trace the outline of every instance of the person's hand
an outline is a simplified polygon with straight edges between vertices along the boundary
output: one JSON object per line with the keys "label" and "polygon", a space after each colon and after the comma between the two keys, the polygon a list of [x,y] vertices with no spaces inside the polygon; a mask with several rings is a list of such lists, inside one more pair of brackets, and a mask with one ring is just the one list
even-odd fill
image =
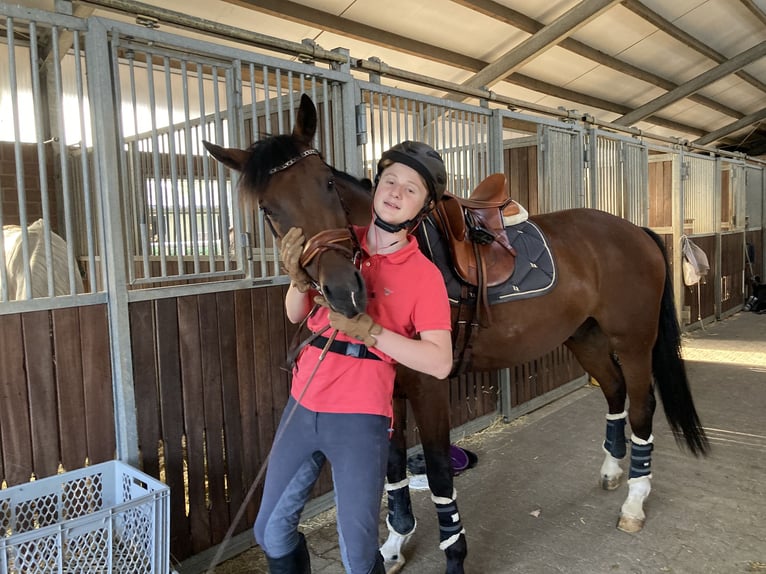
{"label": "person's hand", "polygon": [[378,324],[366,313],[362,313],[350,318],[342,314],[332,310],[325,298],[321,296],[316,296],[313,301],[318,305],[329,308],[329,316],[330,326],[352,338],[361,341],[368,347],[374,347],[377,343],[375,336],[382,333],[382,327]]}
{"label": "person's hand", "polygon": [[284,268],[289,276],[292,283],[302,294],[310,289],[312,280],[300,264],[300,257],[302,253],[305,241],[302,229],[293,227],[282,237],[279,254]]}

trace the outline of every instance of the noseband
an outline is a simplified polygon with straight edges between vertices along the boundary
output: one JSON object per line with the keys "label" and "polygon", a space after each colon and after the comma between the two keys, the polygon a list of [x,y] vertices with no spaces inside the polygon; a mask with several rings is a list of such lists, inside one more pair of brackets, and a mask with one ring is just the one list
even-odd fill
{"label": "noseband", "polygon": [[[304,268],[320,255],[325,252],[331,250],[340,252],[351,260],[355,265],[361,251],[361,247],[356,236],[353,232],[348,218],[349,212],[342,198],[336,188],[336,193],[347,218],[347,227],[322,231],[316,234],[307,240],[300,258],[300,265]],[[289,168],[301,160],[312,155],[322,156],[314,147],[305,150],[298,155],[289,159],[282,164],[269,170],[269,175],[273,175]],[[265,216],[274,235],[278,237],[270,218]],[[347,242],[351,242],[351,249],[343,244]]]}

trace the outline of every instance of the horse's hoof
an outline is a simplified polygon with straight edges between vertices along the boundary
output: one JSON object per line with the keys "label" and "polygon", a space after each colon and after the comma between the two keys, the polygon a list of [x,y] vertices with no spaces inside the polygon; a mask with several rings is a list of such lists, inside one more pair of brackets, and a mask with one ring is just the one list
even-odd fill
{"label": "horse's hoof", "polygon": [[618,530],[628,533],[636,533],[641,531],[644,525],[645,519],[641,519],[629,516],[621,515],[617,526]]}
{"label": "horse's hoof", "polygon": [[404,558],[400,556],[397,560],[388,560],[384,562],[386,574],[396,574],[402,570],[404,566],[405,562]]}
{"label": "horse's hoof", "polygon": [[602,476],[601,481],[601,485],[602,489],[610,491],[618,488],[621,484],[621,475],[612,477],[606,476]]}

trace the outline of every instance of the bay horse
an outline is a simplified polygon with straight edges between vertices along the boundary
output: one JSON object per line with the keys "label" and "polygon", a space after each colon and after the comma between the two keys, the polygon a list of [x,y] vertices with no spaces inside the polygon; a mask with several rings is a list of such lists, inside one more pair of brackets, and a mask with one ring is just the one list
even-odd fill
{"label": "bay horse", "polygon": [[[545,234],[556,263],[557,283],[553,289],[538,297],[492,305],[492,324],[478,329],[473,344],[471,370],[496,370],[533,360],[564,344],[572,351],[583,368],[599,382],[608,406],[604,447],[605,457],[599,473],[604,489],[618,488],[623,471],[619,463],[627,454],[625,431],[626,417],[631,427],[628,494],[620,510],[618,528],[632,533],[642,529],[645,519],[643,504],[650,491],[653,413],[656,405],[654,386],[659,390],[664,410],[675,438],[695,455],[706,454],[709,445],[694,406],[680,352],[680,335],[666,253],[660,239],[652,232],[599,210],[575,209],[529,217]],[[301,227],[308,241],[301,261],[332,307],[350,317],[366,309],[367,294],[355,260],[349,225],[367,225],[371,216],[370,187],[326,164],[312,144],[318,120],[313,102],[303,94],[292,134],[267,137],[246,150],[204,144],[213,157],[241,174],[241,195],[255,200],[278,238],[292,227]],[[410,401],[419,428],[432,498],[439,515],[440,547],[446,552],[446,574],[461,574],[468,549],[456,502],[450,458],[449,384],[402,367],[397,369],[395,396],[395,421],[405,420],[404,396]],[[415,528],[406,477],[406,446],[402,426],[398,424],[391,441],[387,480],[389,537],[381,549],[392,572],[405,563],[400,551]]]}

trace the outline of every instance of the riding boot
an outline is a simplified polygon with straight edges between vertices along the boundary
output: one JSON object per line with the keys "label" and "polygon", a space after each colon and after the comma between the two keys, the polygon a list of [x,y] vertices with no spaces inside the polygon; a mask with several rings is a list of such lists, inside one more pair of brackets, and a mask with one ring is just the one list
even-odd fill
{"label": "riding boot", "polygon": [[272,558],[267,555],[267,560],[270,574],[311,574],[310,557],[304,535],[299,533],[300,540],[295,549],[287,555],[279,558]]}
{"label": "riding boot", "polygon": [[383,556],[378,552],[376,557],[376,561],[371,569],[368,574],[386,574],[386,569],[385,569]]}

